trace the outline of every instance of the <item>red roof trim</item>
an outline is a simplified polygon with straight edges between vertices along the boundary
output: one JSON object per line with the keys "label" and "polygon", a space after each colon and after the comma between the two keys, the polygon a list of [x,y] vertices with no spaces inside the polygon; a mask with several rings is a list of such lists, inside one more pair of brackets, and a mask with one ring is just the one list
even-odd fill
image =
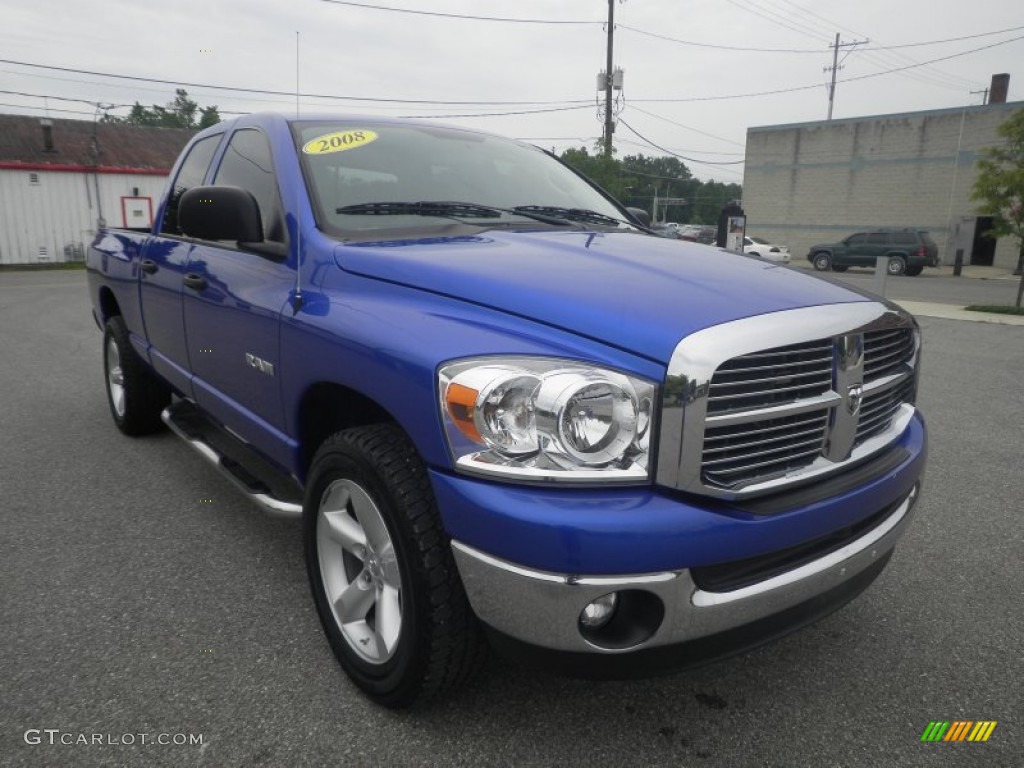
{"label": "red roof trim", "polygon": [[91,166],[72,164],[33,163],[16,161],[0,161],[0,169],[7,170],[67,172],[80,172],[91,173],[163,176],[170,176],[171,169],[136,168],[132,167],[104,166]]}

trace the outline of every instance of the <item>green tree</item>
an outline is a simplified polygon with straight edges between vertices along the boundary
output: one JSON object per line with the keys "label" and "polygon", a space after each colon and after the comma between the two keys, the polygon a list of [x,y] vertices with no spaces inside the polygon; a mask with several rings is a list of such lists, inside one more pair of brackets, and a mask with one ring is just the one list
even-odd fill
{"label": "green tree", "polygon": [[666,219],[683,223],[717,223],[721,209],[726,202],[743,197],[740,184],[725,184],[713,181],[703,182],[695,178],[685,164],[676,157],[668,156],[649,157],[642,155],[629,155],[621,159],[603,156],[602,146],[597,146],[592,155],[586,147],[566,149],[560,156],[563,161],[596,183],[625,205],[638,207],[653,212],[655,198],[685,198],[687,203],[662,208],[661,213]]}
{"label": "green tree", "polygon": [[176,98],[164,106],[153,105],[150,109],[137,102],[133,105],[128,116],[121,118],[112,116],[104,117],[105,121],[134,125],[158,127],[205,128],[220,122],[217,106],[200,108],[196,102],[189,98],[186,89],[176,89]]}
{"label": "green tree", "polygon": [[614,156],[608,157],[601,153],[590,154],[585,146],[578,149],[572,148],[564,151],[560,157],[563,161],[601,187],[618,200],[625,202],[624,197],[630,182],[622,178],[621,163]]}
{"label": "green tree", "polygon": [[980,214],[993,217],[991,236],[995,237],[1011,235],[1017,239],[1018,249],[1018,262],[1015,274],[1022,275],[1015,304],[1020,309],[1024,290],[1024,110],[1019,110],[998,127],[997,134],[1006,140],[1004,145],[983,149],[978,164],[978,173],[971,198],[979,203],[977,210]]}

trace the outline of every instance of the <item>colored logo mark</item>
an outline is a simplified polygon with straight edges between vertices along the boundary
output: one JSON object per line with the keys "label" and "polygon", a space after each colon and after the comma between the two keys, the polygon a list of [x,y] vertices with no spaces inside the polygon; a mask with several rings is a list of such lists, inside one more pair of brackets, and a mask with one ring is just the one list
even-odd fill
{"label": "colored logo mark", "polygon": [[931,721],[923,732],[920,741],[925,742],[960,742],[964,741],[977,742],[987,742],[998,722],[996,721]]}

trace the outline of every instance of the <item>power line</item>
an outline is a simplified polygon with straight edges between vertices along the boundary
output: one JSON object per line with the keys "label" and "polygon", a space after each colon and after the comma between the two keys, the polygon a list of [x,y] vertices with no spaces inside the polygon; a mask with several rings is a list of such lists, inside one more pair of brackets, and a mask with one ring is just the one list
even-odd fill
{"label": "power line", "polygon": [[[6,59],[0,59],[0,63],[4,63],[33,68],[104,77],[123,80],[154,83],[192,88],[204,88],[213,90],[295,97],[295,92],[199,83],[117,74]],[[544,104],[574,104],[591,105],[592,101],[583,99],[552,101],[459,101],[345,96],[326,94],[300,93],[300,97],[347,101],[358,101],[387,103],[462,106],[520,106]]]}
{"label": "power line", "polygon": [[25,105],[2,102],[0,102],[0,106],[11,107],[22,109],[26,109],[73,114],[86,115],[94,117],[95,113],[92,111],[64,109],[63,108]]}
{"label": "power line", "polygon": [[717,139],[736,146],[745,147],[744,143],[738,142],[686,125],[635,106],[634,102],[630,102],[629,108],[644,114],[674,125],[708,137]]}
{"label": "power line", "polygon": [[545,108],[533,110],[528,110],[501,112],[468,113],[466,114],[438,114],[416,115],[401,115],[400,118],[405,119],[436,119],[484,117],[522,115],[589,109],[593,105],[583,105],[579,106],[572,106]]}
{"label": "power line", "polygon": [[743,164],[746,160],[716,162],[701,160],[689,157],[673,152],[656,144],[641,134],[624,120],[620,117],[619,122],[627,128],[640,139],[656,149],[665,153],[686,161],[705,165],[720,166],[738,165]]}
{"label": "power line", "polygon": [[[695,97],[673,98],[633,99],[630,103],[679,103],[724,100],[743,98],[749,98],[795,92],[820,88],[821,84],[813,84],[751,93]],[[901,72],[935,63],[960,57],[997,47],[1024,39],[1024,34],[988,45],[949,55],[869,74],[836,80],[838,84],[863,80]]]}
{"label": "power line", "polygon": [[[617,28],[645,36],[689,46],[741,52],[770,53],[810,54],[819,55],[825,52],[831,46],[827,45],[818,48],[807,48],[803,49],[787,48],[768,48],[737,46],[696,41],[676,38],[640,29],[618,23]],[[861,48],[861,52],[875,52],[936,45],[990,36],[1012,32],[1024,29],[1024,25],[1020,26],[957,37],[911,43],[883,46],[868,46]]]}
{"label": "power line", "polygon": [[416,10],[354,2],[347,0],[322,0],[328,3],[362,8],[366,9],[436,17],[450,18],[454,19],[513,23],[579,25],[603,25],[603,21],[583,20],[524,19],[520,18],[493,17],[448,13]]}

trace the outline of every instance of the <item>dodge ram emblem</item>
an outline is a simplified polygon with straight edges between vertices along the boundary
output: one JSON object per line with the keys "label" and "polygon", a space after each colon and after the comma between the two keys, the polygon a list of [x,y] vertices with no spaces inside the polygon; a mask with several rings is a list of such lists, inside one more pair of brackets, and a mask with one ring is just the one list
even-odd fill
{"label": "dodge ram emblem", "polygon": [[859,384],[848,386],[846,401],[848,412],[852,415],[856,415],[859,411],[863,398],[863,386]]}

